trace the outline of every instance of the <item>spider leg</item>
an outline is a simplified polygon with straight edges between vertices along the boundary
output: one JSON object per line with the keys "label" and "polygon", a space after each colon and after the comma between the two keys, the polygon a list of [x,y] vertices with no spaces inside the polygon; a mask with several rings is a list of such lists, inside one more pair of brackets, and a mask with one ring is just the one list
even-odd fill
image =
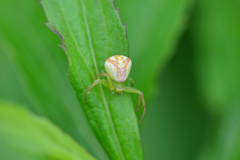
{"label": "spider leg", "polygon": [[134,111],[136,112],[140,109],[141,97],[141,95],[139,93],[138,104],[137,109]]}
{"label": "spider leg", "polygon": [[85,95],[84,100],[85,100],[85,104],[87,104],[86,100],[86,96],[87,92],[91,90],[94,86],[100,83],[109,88],[110,88],[108,82],[105,80],[98,79],[96,80],[95,80],[93,84],[85,91]]}
{"label": "spider leg", "polygon": [[132,88],[134,86],[135,82],[132,78],[129,78],[129,79],[132,83]]}
{"label": "spider leg", "polygon": [[111,78],[110,77],[107,73],[101,72],[103,73],[99,73],[93,77],[96,78],[100,76],[104,76],[107,77],[108,82],[109,86],[108,89],[109,87],[112,91],[114,88],[113,83]]}
{"label": "spider leg", "polygon": [[146,109],[145,103],[144,96],[142,92],[134,88],[130,87],[125,87],[122,91],[128,92],[131,93],[138,93],[139,95],[138,106],[136,110],[138,110],[140,106],[140,102],[142,99],[143,111],[142,115],[138,123],[139,125],[142,120],[144,116]]}
{"label": "spider leg", "polygon": [[98,74],[94,76],[94,80],[95,79],[100,76],[103,76],[108,77],[108,74],[103,72],[104,73],[98,73]]}

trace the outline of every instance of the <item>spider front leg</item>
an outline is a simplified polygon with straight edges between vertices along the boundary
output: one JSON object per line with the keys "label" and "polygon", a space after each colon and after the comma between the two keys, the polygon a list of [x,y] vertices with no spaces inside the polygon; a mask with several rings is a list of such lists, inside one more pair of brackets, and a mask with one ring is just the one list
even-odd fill
{"label": "spider front leg", "polygon": [[94,86],[100,83],[107,87],[107,88],[111,88],[109,87],[109,83],[105,80],[98,79],[96,80],[95,80],[93,84],[85,91],[85,95],[84,100],[85,100],[85,104],[87,104],[86,100],[86,96],[87,92],[91,90]]}
{"label": "spider front leg", "polygon": [[139,95],[138,103],[138,107],[137,107],[136,111],[139,110],[140,106],[140,103],[142,99],[143,110],[143,113],[138,123],[139,125],[142,120],[144,116],[146,109],[145,103],[144,96],[142,92],[134,88],[130,87],[125,87],[122,91],[128,92],[131,93],[138,93]]}
{"label": "spider front leg", "polygon": [[105,74],[102,70],[102,73],[99,73],[93,77],[95,78],[101,76],[107,77],[108,82],[109,86],[108,89],[109,87],[112,91],[114,88],[113,83],[110,77],[106,72]]}

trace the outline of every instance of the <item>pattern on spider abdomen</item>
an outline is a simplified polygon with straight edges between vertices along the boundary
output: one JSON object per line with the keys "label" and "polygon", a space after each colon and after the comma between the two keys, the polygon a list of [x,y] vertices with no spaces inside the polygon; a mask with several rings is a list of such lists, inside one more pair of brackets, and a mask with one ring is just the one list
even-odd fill
{"label": "pattern on spider abdomen", "polygon": [[132,63],[130,59],[128,57],[120,55],[114,55],[116,56],[112,56],[105,61],[105,69],[107,73],[114,81],[121,82],[125,81],[129,75],[131,69]]}

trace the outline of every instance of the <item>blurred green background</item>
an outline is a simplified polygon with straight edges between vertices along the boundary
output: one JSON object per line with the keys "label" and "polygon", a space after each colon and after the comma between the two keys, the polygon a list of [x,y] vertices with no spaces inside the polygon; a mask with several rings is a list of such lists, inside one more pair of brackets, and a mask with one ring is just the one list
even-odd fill
{"label": "blurred green background", "polygon": [[[119,8],[123,22],[126,22],[130,49],[129,55],[133,62],[131,74],[136,83],[136,88],[140,89],[145,95],[147,106],[147,113],[139,127],[143,144],[144,158],[148,160],[240,160],[240,1],[234,0],[115,0],[115,5]],[[45,24],[47,21],[40,3],[36,0],[17,1],[13,0],[0,0],[0,99],[5,99],[27,106],[37,114],[46,117],[61,128],[65,132],[71,136],[91,154],[98,159],[107,159],[106,154],[103,150],[93,134],[67,77],[68,69],[67,59],[63,50],[56,45],[61,43],[59,37],[48,29]],[[0,145],[0,149],[4,147]]]}

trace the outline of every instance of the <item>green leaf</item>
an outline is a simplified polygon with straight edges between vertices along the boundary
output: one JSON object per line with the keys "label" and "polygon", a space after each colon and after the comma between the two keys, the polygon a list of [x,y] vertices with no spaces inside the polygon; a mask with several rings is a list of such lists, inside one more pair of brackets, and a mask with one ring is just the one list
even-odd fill
{"label": "green leaf", "polygon": [[[238,106],[232,106],[231,105],[232,109],[230,112],[225,113],[225,116],[222,118],[220,127],[218,128],[217,132],[215,132],[211,131],[210,135],[213,133],[211,132],[215,133],[212,138],[212,141],[207,141],[206,145],[203,149],[198,158],[200,160],[239,160],[240,156],[240,150],[239,152],[240,144],[240,107]],[[212,127],[213,129],[216,125]]]}
{"label": "green leaf", "polygon": [[[240,122],[240,56],[240,22],[239,15],[240,17],[239,2],[234,0],[227,0],[223,1],[213,0],[209,1],[207,0],[200,0],[197,4],[196,11],[193,17],[192,37],[195,50],[195,68],[199,93],[201,94],[203,100],[211,114],[217,117],[210,127],[209,136],[213,141],[207,141],[206,145],[203,151],[200,155],[200,159],[205,160],[223,160],[227,159],[236,160],[240,159]],[[216,131],[213,129],[217,128]]]}
{"label": "green leaf", "polygon": [[[240,39],[240,21],[239,17],[240,15],[239,4],[236,0],[222,1],[220,2],[216,0],[209,1],[207,0],[201,0],[198,5],[194,18],[194,24],[192,32],[194,39],[196,54],[195,58],[196,66],[196,75],[198,79],[199,90],[210,110],[214,113],[223,114],[227,111],[228,112],[236,104],[240,105],[240,53],[240,47],[239,43]],[[216,6],[213,9],[212,6]]]}
{"label": "green leaf", "polygon": [[[38,1],[27,0],[23,1],[7,0],[9,1],[0,1],[1,8],[0,13],[0,71],[1,75],[0,82],[0,97],[6,99],[26,105],[33,111],[39,115],[45,116],[47,117],[64,131],[70,135],[90,153],[98,159],[107,159],[107,155],[103,149],[92,131],[84,113],[80,106],[75,94],[67,77],[68,67],[66,55],[63,50],[55,44],[60,42],[59,38],[48,29],[44,23],[47,21],[41,5]],[[14,7],[14,13],[12,11]]]}
{"label": "green leaf", "polygon": [[104,71],[104,63],[107,58],[113,55],[123,55],[128,56],[128,41],[126,38],[126,31],[120,19],[118,11],[114,7],[112,0],[89,1],[87,0],[71,0],[67,1],[63,0],[43,0],[42,3],[49,22],[48,25],[51,29],[59,35],[63,42],[63,48],[67,54],[69,62],[69,79],[77,95],[79,101],[97,138],[107,153],[110,159],[131,159],[131,160],[135,159],[139,160],[143,158],[142,148],[135,114],[131,95],[127,93],[123,93],[122,95],[116,94],[112,95],[109,89],[105,88],[101,85],[94,87],[87,95],[88,106],[84,102],[84,94],[87,88],[92,84],[94,80],[93,76],[102,71]]}
{"label": "green leaf", "polygon": [[[130,58],[132,59],[133,63],[131,74],[132,78],[136,81],[135,87],[140,90],[144,93],[147,104],[152,97],[153,93],[157,91],[158,89],[156,82],[156,79],[160,72],[162,73],[164,68],[174,54],[176,47],[183,32],[186,28],[186,24],[189,17],[189,13],[192,9],[195,0],[130,0],[116,0],[116,4],[119,4],[119,9],[125,9],[121,13],[124,22],[126,21],[128,28],[128,35],[130,43]],[[137,100],[137,97],[134,98]]]}
{"label": "green leaf", "polygon": [[176,52],[161,76],[158,81],[162,85],[158,87],[158,93],[153,97],[153,101],[149,105],[150,108],[146,114],[146,118],[143,125],[141,133],[143,144],[145,149],[144,152],[144,157],[146,160],[150,159],[177,160],[194,160],[199,155],[199,151],[203,146],[206,141],[210,118],[209,114],[204,107],[197,93],[195,82],[195,78],[193,75],[194,71],[192,69],[194,66],[193,61],[192,40],[188,30],[181,39]]}
{"label": "green leaf", "polygon": [[48,120],[35,115],[31,113],[26,109],[19,105],[4,101],[0,101],[0,151],[1,159],[14,160],[18,159],[19,160],[30,160],[34,159],[38,160],[42,159],[50,160],[94,160],[94,158],[86,152],[84,148],[80,147],[74,140],[64,133],[57,127]]}

